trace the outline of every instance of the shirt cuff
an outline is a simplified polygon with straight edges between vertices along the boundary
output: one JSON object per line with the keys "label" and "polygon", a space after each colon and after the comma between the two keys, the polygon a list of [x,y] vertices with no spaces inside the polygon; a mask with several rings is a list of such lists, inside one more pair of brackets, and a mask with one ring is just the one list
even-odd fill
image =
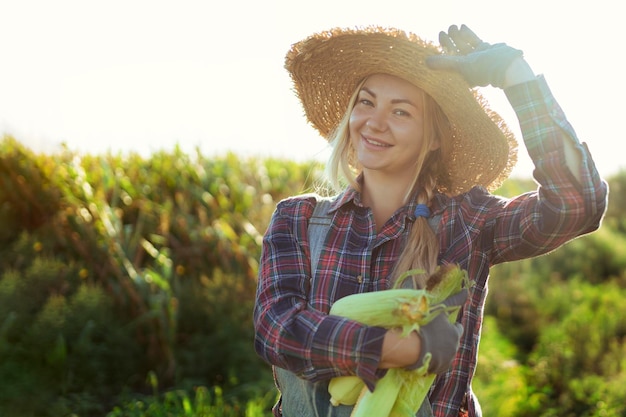
{"label": "shirt cuff", "polygon": [[370,391],[372,392],[378,380],[386,374],[386,370],[377,368],[380,362],[384,337],[387,331],[386,329],[379,327],[370,327],[365,330],[365,340],[362,346],[362,356],[356,370],[356,375],[363,380]]}

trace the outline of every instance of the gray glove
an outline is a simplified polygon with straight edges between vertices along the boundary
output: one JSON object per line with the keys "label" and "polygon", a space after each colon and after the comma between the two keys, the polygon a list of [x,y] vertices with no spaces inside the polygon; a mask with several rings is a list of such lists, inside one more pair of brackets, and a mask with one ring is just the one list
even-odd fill
{"label": "gray glove", "polygon": [[[421,344],[420,355],[416,363],[405,369],[412,370],[417,369],[423,366],[424,358],[427,353],[431,353],[431,357],[427,372],[437,374],[442,373],[448,369],[458,349],[463,329],[460,323],[451,324],[448,320],[448,315],[444,313],[440,313],[428,324],[420,328],[419,333]],[[468,297],[468,290],[464,289],[456,294],[451,296],[442,303],[447,307],[460,307],[464,304]]]}
{"label": "gray glove", "polygon": [[448,33],[442,31],[439,35],[439,40],[445,55],[430,56],[426,62],[430,68],[438,70],[453,70],[462,75],[471,86],[486,86],[490,84],[495,87],[503,88],[506,71],[515,58],[523,57],[523,52],[513,48],[503,43],[491,44],[484,42],[470,29],[463,24],[460,29],[455,24],[449,28]]}

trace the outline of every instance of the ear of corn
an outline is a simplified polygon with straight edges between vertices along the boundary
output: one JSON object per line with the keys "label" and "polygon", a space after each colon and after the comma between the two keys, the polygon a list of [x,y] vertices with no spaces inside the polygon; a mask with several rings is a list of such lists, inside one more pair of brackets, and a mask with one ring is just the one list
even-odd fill
{"label": "ear of corn", "polygon": [[395,402],[402,387],[403,382],[398,373],[398,369],[393,368],[388,370],[385,376],[379,380],[373,392],[366,388],[363,389],[352,412],[351,417],[361,417],[388,416],[391,412]]}
{"label": "ear of corn", "polygon": [[437,375],[431,374],[426,375],[413,371],[409,371],[402,369],[397,370],[403,382],[395,402],[389,414],[389,417],[414,417],[427,395],[430,388]]}
{"label": "ear of corn", "polygon": [[429,296],[425,290],[407,289],[389,289],[389,290],[349,295],[335,302],[331,308],[330,314],[352,319],[370,326],[377,326],[389,328],[402,327],[407,334],[428,316],[430,305]]}
{"label": "ear of corn", "polygon": [[331,396],[330,403],[335,406],[342,404],[345,405],[355,405],[361,392],[365,387],[365,383],[357,376],[339,376],[331,379],[328,389]]}
{"label": "ear of corn", "polygon": [[[386,328],[402,328],[405,336],[429,322],[438,314],[447,314],[450,322],[455,322],[460,307],[447,308],[441,304],[445,299],[471,284],[466,272],[455,265],[439,266],[427,282],[427,289],[409,289],[399,288],[403,280],[421,271],[408,271],[396,281],[396,286],[390,290],[350,295],[339,300],[331,307],[330,314],[348,318],[370,326],[378,326]],[[423,367],[410,371],[398,368],[389,369],[386,375],[378,381],[373,392],[369,391],[359,377],[337,377],[332,379],[329,384],[332,405],[340,404],[355,405],[351,417],[392,417],[408,417],[416,414],[425,398],[436,375],[427,373],[431,352],[426,352]]]}
{"label": "ear of corn", "polygon": [[432,298],[432,303],[440,303],[452,295],[458,293],[461,289],[470,285],[469,279],[466,271],[453,264],[449,264],[440,266],[439,266],[426,282],[426,290]]}

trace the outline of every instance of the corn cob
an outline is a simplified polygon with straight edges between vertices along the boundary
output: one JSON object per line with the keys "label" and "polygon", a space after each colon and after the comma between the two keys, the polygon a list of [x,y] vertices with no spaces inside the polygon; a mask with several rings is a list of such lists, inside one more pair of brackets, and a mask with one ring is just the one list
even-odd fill
{"label": "corn cob", "polygon": [[331,308],[330,314],[352,319],[367,325],[391,328],[401,327],[404,335],[408,335],[410,331],[419,329],[419,323],[423,323],[429,316],[430,297],[425,290],[409,289],[390,289],[388,290],[350,295],[335,302]]}
{"label": "corn cob", "polygon": [[426,283],[426,290],[431,297],[433,303],[440,303],[452,295],[457,293],[470,284],[466,271],[453,264],[439,266],[435,271],[428,279]]}
{"label": "corn cob", "polygon": [[403,382],[398,373],[398,369],[394,368],[388,370],[385,376],[379,380],[373,392],[365,387],[359,397],[350,417],[369,417],[388,416],[391,412],[403,384]]}
{"label": "corn cob", "polygon": [[354,405],[357,401],[362,391],[365,387],[364,383],[358,376],[342,376],[338,377],[332,378],[329,384],[328,390],[331,395],[330,403],[334,406],[342,404],[345,405]]}
{"label": "corn cob", "polygon": [[436,374],[427,374],[416,371],[409,371],[402,369],[398,369],[399,376],[402,381],[402,385],[388,417],[414,417],[421,406],[428,393],[429,390],[436,377]]}
{"label": "corn cob", "polygon": [[[350,295],[339,300],[331,307],[331,314],[355,320],[367,325],[394,328],[402,327],[404,336],[426,324],[438,314],[446,313],[450,322],[455,322],[459,307],[446,308],[440,303],[470,284],[467,274],[456,265],[440,266],[428,280],[424,290],[399,288],[404,280],[410,276],[423,271],[408,271],[398,278],[394,287],[390,290]],[[374,391],[370,392],[358,377],[337,377],[330,380],[329,389],[332,405],[340,404],[355,405],[351,417],[370,416],[408,417],[415,416],[436,376],[427,372],[430,356],[429,352],[425,355],[423,367],[412,371],[395,368],[389,369],[386,375],[378,382]],[[354,394],[360,390],[360,396]]]}

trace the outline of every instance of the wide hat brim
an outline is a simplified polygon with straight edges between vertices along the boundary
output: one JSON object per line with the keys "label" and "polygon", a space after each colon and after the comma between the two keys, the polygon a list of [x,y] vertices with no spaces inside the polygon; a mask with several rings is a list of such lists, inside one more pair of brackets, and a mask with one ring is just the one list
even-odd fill
{"label": "wide hat brim", "polygon": [[348,107],[350,97],[359,82],[369,75],[380,73],[395,75],[412,83],[426,92],[439,104],[452,126],[453,136],[451,143],[441,143],[444,170],[438,180],[439,190],[453,194],[467,191],[477,184],[491,190],[497,188],[509,175],[516,162],[517,146],[514,136],[500,116],[489,108],[487,103],[477,91],[472,89],[461,76],[452,71],[431,70],[425,63],[426,57],[442,53],[438,47],[421,39],[416,35],[392,28],[367,27],[355,29],[338,28],[315,34],[292,46],[286,56],[285,65],[293,81],[294,89],[302,104],[308,121],[327,139],[338,125]]}

